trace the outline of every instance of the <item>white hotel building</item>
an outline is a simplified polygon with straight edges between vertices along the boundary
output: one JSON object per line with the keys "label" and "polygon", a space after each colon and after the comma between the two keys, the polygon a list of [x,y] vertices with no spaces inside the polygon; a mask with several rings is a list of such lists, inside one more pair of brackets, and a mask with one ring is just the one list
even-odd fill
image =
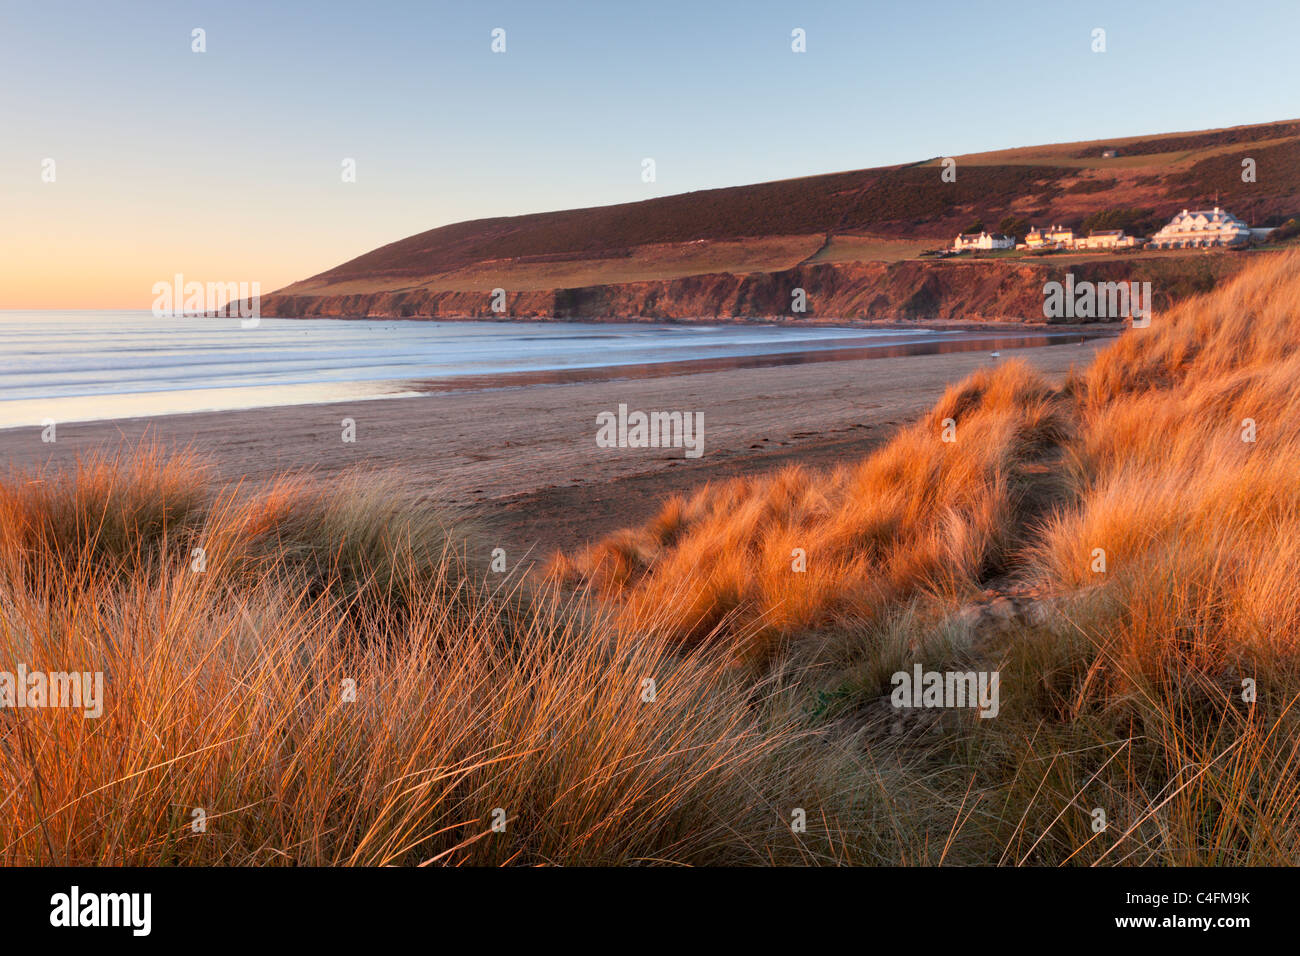
{"label": "white hotel building", "polygon": [[1245,222],[1216,206],[1211,210],[1193,211],[1183,210],[1150,239],[1150,248],[1195,248],[1232,245],[1247,241],[1252,237],[1251,231]]}

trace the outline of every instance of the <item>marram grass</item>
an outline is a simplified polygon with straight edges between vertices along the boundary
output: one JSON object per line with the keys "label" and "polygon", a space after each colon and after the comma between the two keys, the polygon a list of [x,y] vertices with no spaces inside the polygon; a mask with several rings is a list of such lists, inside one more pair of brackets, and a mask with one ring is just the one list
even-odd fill
{"label": "marram grass", "polygon": [[[648,526],[622,532],[528,580],[490,573],[475,528],[363,475],[329,487],[297,474],[260,488],[220,486],[197,458],[144,446],[60,472],[12,474],[0,484],[0,668],[102,673],[103,714],[92,719],[71,708],[0,708],[0,864],[492,865],[847,864],[1128,865],[1300,863],[1300,340],[1300,254],[1268,258],[1213,294],[1188,301],[1121,339],[1058,387],[1013,362],[975,374],[874,455],[826,473],[794,468],[673,498]],[[909,723],[889,707],[891,673],[925,668],[998,671],[1002,698],[996,719],[964,711]],[[997,617],[981,612],[998,595],[1018,597],[1020,612]]]}

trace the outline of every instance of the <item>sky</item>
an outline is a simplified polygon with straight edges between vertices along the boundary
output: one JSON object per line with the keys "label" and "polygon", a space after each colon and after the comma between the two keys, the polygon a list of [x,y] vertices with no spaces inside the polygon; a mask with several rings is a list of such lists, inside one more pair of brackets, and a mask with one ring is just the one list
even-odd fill
{"label": "sky", "polygon": [[[631,201],[675,193],[1009,147],[1257,123],[1300,116],[1300,1],[1230,4],[1217,0],[926,2],[707,0],[580,0],[368,2],[229,0],[0,0],[0,308],[149,308],[158,281],[259,282],[264,294],[413,233],[468,219]],[[805,31],[806,52],[792,51],[795,29]],[[645,158],[655,162],[655,182],[642,181]],[[492,51],[495,29],[504,30],[505,52]],[[1105,30],[1105,53],[1092,50],[1097,28]],[[355,161],[355,182],[344,182],[343,163]],[[193,51],[195,29],[204,31],[205,52]]]}

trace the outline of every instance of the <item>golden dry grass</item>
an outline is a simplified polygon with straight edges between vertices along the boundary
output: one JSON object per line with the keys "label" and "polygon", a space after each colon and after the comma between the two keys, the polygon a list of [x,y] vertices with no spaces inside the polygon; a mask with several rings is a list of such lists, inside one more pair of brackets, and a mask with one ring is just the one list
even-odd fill
{"label": "golden dry grass", "polygon": [[[455,525],[367,480],[323,488],[294,476],[256,493],[212,486],[200,461],[144,448],[113,459],[87,460],[69,474],[17,474],[0,484],[0,656],[7,668],[104,673],[104,708],[98,719],[69,708],[0,709],[0,862],[7,864],[251,864],[809,862],[836,858],[855,849],[820,815],[798,836],[787,825],[798,794],[790,792],[791,765],[823,766],[829,759],[797,717],[762,703],[777,693],[773,680],[738,682],[720,654],[677,654],[664,643],[635,639],[553,594],[492,581],[465,559]],[[840,777],[828,773],[820,808],[862,799],[832,792]],[[205,566],[196,571],[195,548],[204,548]],[[491,828],[498,808],[506,828]]]}
{"label": "golden dry grass", "polygon": [[[650,629],[641,619],[653,609],[674,608],[670,637],[687,647],[708,638],[742,659],[767,660],[776,650],[809,664],[804,679],[838,719],[868,722],[889,690],[888,674],[912,666],[998,669],[1006,701],[997,720],[948,724],[924,740],[904,733],[903,750],[928,755],[911,797],[953,802],[968,789],[984,801],[952,846],[975,862],[1295,863],[1300,857],[1300,646],[1300,348],[1300,254],[1264,261],[1216,293],[1188,301],[1127,335],[1057,389],[1017,365],[982,372],[950,391],[931,413],[865,462],[822,475],[794,468],[771,478],[726,483],[668,503],[655,522],[553,562],[553,574],[604,593],[628,627]],[[1001,624],[977,613],[984,589],[1029,596],[1032,612]],[[1106,809],[1112,827],[1094,834],[1090,812]],[[791,568],[790,551],[807,551],[807,571]],[[954,420],[956,442],[941,441],[942,420]]]}
{"label": "golden dry grass", "polygon": [[[1300,491],[1300,253],[1266,260],[1214,294],[1190,301],[1126,336],[1059,387],[1014,363],[978,372],[871,458],[824,473],[793,467],[763,478],[724,482],[667,502],[654,521],[552,563],[549,577],[531,583],[494,575],[470,559],[473,527],[365,477],[325,487],[291,475],[266,488],[219,487],[196,458],[144,448],[61,473],[15,474],[0,482],[0,661],[37,670],[101,671],[106,677],[102,717],[59,708],[0,708],[0,863],[131,864],[1294,864],[1300,861]],[[965,709],[901,718],[889,705],[890,674],[912,668],[998,671],[1002,707],[992,720]],[[978,610],[990,592],[1020,595],[1032,611],[996,621]]]}
{"label": "golden dry grass", "polygon": [[[671,620],[675,635],[689,642],[740,633],[761,649],[772,641],[839,620],[871,620],[919,594],[952,599],[969,594],[981,579],[1004,570],[1016,551],[1027,514],[1042,505],[1043,488],[1029,477],[1053,452],[1067,425],[1065,405],[1028,365],[1014,363],[980,372],[950,390],[922,421],[902,432],[885,448],[863,462],[821,475],[793,466],[771,476],[712,484],[689,498],[672,498],[646,528],[618,533],[573,559],[557,557],[553,568],[563,581],[586,580],[601,594],[621,597],[624,621],[636,629]],[[798,571],[802,550],[807,569]]]}

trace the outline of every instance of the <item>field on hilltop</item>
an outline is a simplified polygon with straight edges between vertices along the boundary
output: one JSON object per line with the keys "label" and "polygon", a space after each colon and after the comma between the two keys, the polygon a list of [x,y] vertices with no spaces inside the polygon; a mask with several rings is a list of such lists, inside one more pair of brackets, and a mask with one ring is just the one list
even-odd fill
{"label": "field on hilltop", "polygon": [[[630,203],[455,223],[394,242],[262,298],[267,315],[487,315],[486,294],[499,287],[510,293],[550,293],[556,301],[567,290],[605,288],[607,301],[663,300],[663,292],[620,288],[643,282],[666,282],[710,275],[779,275],[803,264],[885,263],[913,259],[977,225],[994,232],[1010,222],[1082,226],[1089,216],[1104,212],[1152,227],[1184,207],[1221,203],[1253,225],[1276,225],[1300,211],[1300,122],[1291,121],[1217,130],[1010,149],[956,157],[956,181],[944,182],[939,157],[914,163],[693,192]],[[630,316],[692,317],[665,305],[629,309]],[[547,299],[532,295],[520,314],[547,314]],[[758,315],[778,315],[789,308],[776,299],[758,306]],[[702,316],[725,315],[726,297],[705,304]],[[1248,157],[1256,162],[1255,181],[1242,182],[1241,161]],[[1119,156],[1103,157],[1106,148],[1117,149]]]}

